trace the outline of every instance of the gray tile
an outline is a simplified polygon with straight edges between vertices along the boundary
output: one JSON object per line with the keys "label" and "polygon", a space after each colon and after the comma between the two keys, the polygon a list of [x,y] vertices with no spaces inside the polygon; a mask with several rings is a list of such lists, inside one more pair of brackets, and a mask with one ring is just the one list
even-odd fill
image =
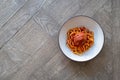
{"label": "gray tile", "polygon": [[42,9],[42,11],[40,11],[35,15],[33,19],[34,19],[35,22],[39,25],[40,29],[46,32],[51,35],[55,35],[58,31],[60,27],[59,23],[55,20],[48,14]]}
{"label": "gray tile", "polygon": [[61,23],[65,18],[65,21],[67,17],[67,19],[71,17],[71,15],[75,14],[80,8],[80,4],[77,4],[80,2],[77,0],[59,0],[61,1],[57,0],[51,0],[49,3],[49,1],[44,4],[43,8],[46,12],[48,14],[51,16],[52,16],[52,18],[58,22],[59,23]]}
{"label": "gray tile", "polygon": [[8,53],[5,49],[1,49],[3,50],[0,50],[0,76],[2,76],[6,74],[9,69],[13,68],[16,64],[10,57],[8,54]]}
{"label": "gray tile", "polygon": [[10,40],[16,33],[17,32],[22,28],[20,27],[23,27],[26,22],[41,8],[41,4],[42,6],[44,2],[43,0],[29,0],[25,5],[25,6],[20,9],[9,21],[5,24],[3,28],[0,29],[0,47],[2,47],[8,40],[9,42],[9,38]]}
{"label": "gray tile", "polygon": [[120,42],[120,34],[119,36],[120,32],[120,14],[119,16],[120,12],[120,1],[119,0],[116,0],[112,1],[112,20],[113,18],[112,25],[113,25],[112,28],[112,42],[113,40],[112,46],[113,60],[113,79],[115,80],[119,80],[120,76],[119,72],[120,74],[120,69],[119,71],[120,67],[119,69],[120,63],[119,64],[120,60],[120,53],[119,55],[120,51],[120,48],[119,50],[120,44],[119,46]]}
{"label": "gray tile", "polygon": [[105,3],[109,0],[90,0],[92,1],[88,1],[76,14],[77,15],[84,15],[92,17]]}
{"label": "gray tile", "polygon": [[23,63],[23,66],[18,70],[20,71],[17,71],[13,77],[12,76],[11,80],[22,80],[20,79],[25,80],[27,80],[30,76],[31,75],[40,67],[41,67],[47,63],[56,53],[58,50],[58,48],[56,44],[55,45],[55,41],[50,38],[49,38],[47,42],[46,40],[46,42],[33,56],[32,54],[32,58],[31,56],[28,60]]}
{"label": "gray tile", "polygon": [[12,17],[20,8],[24,6],[24,4],[28,1],[26,0],[3,0],[1,1],[0,2],[0,28],[3,27],[4,24],[11,18],[12,18]]}
{"label": "gray tile", "polygon": [[[4,0],[0,0],[0,26],[4,25],[0,30],[0,80],[119,80],[119,76],[120,70],[119,71],[120,61],[120,48],[119,50],[120,44],[120,38],[119,34],[120,28],[120,0],[27,0],[21,0],[23,1],[15,0],[10,1]],[[65,21],[72,17],[78,15],[86,15],[91,17],[98,22],[101,26],[104,32],[105,36],[105,40],[103,48],[99,55],[90,61],[81,63],[72,61],[63,55],[63,54],[59,47],[58,42],[58,37],[59,31]]]}

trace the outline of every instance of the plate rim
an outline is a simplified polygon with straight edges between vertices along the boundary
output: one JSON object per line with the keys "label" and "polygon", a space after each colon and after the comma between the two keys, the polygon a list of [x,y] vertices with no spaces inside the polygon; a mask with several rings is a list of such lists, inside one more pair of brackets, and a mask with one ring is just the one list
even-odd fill
{"label": "plate rim", "polygon": [[[102,50],[104,46],[105,40],[105,34],[102,27],[101,26],[96,20],[89,16],[83,15],[77,15],[69,18],[64,22],[59,30],[58,35],[58,41],[59,47],[62,52],[63,55],[64,53],[65,57],[66,57],[73,61],[80,62],[84,62],[89,61],[93,59],[98,55],[99,55],[99,54]],[[99,52],[92,58],[87,60],[82,60],[84,61],[80,60],[76,60],[69,57],[65,54],[61,48],[60,43],[60,33],[63,27],[67,22],[73,18],[75,18],[76,17],[86,17],[90,19],[91,19],[97,23],[102,31],[103,35],[103,43]]]}

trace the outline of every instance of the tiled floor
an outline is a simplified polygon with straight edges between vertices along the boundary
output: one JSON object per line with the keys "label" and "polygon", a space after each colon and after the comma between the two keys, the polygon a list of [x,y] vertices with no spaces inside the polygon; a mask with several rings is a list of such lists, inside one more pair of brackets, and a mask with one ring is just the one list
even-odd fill
{"label": "tiled floor", "polygon": [[[0,80],[119,80],[120,76],[120,21],[120,0],[0,0]],[[105,36],[105,42],[102,50],[98,56],[92,60],[87,62],[82,63],[76,62],[70,60],[62,54],[61,50],[59,49],[58,40],[58,33],[64,22],[68,19],[72,17],[79,15],[85,15],[91,17],[97,21],[101,26],[104,32]]]}

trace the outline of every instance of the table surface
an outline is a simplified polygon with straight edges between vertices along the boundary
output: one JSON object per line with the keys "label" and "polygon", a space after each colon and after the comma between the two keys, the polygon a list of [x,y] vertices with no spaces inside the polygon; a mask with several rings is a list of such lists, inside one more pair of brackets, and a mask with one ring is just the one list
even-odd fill
{"label": "table surface", "polygon": [[[120,0],[0,0],[0,80],[119,80],[120,76],[120,21]],[[65,21],[72,17],[78,15],[85,15],[90,17],[97,21],[101,26],[104,32],[105,36],[105,42],[102,50],[98,56],[91,60],[86,62],[75,62],[65,57],[59,47],[58,38],[58,34],[60,29]]]}

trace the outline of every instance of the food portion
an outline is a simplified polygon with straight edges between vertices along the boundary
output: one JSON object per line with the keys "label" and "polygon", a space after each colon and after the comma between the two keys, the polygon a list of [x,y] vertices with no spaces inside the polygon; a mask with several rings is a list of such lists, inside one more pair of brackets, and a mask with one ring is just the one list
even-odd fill
{"label": "food portion", "polygon": [[69,30],[68,30],[67,34],[67,38],[66,42],[67,46],[71,49],[73,53],[77,54],[81,54],[87,50],[93,45],[94,41],[94,33],[85,27],[83,26],[79,27],[76,27]]}

